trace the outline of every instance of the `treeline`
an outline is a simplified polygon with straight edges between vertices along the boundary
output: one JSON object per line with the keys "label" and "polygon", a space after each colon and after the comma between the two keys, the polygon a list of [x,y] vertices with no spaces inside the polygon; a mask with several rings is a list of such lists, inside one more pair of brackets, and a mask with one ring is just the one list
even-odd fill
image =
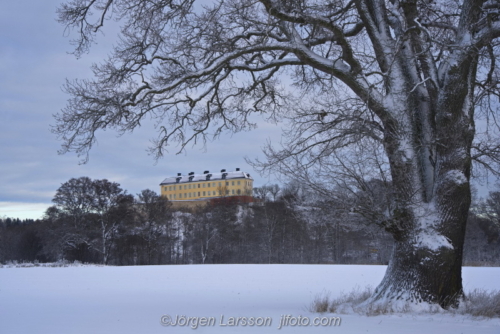
{"label": "treeline", "polygon": [[[228,263],[361,263],[386,264],[390,257],[392,242],[390,235],[370,222],[370,218],[353,211],[354,199],[344,193],[328,196],[292,183],[281,189],[277,185],[255,189],[260,201],[252,204],[239,204],[229,197],[193,212],[175,210],[167,199],[150,190],[145,190],[134,196],[123,190],[118,183],[82,177],[70,180],[59,187],[53,200],[54,205],[47,210],[42,220],[0,219],[0,262],[55,262],[60,260],[123,265]],[[465,264],[499,264],[500,246],[498,215],[500,193],[492,193],[488,199],[471,209],[464,253]],[[362,196],[356,196],[356,207],[361,207],[359,200]],[[384,199],[386,195],[380,194],[379,199]]]}

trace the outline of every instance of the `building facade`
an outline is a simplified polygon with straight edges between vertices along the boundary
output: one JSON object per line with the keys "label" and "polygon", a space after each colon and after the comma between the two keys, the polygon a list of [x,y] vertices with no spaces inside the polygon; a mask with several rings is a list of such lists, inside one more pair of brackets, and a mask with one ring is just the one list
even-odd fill
{"label": "building facade", "polygon": [[238,196],[251,197],[253,189],[253,180],[249,174],[242,171],[237,167],[235,171],[227,171],[223,168],[220,172],[214,173],[206,171],[202,174],[196,174],[192,172],[186,175],[179,173],[175,176],[166,178],[160,185],[161,189],[160,194],[172,201],[198,201],[215,199],[233,196]]}

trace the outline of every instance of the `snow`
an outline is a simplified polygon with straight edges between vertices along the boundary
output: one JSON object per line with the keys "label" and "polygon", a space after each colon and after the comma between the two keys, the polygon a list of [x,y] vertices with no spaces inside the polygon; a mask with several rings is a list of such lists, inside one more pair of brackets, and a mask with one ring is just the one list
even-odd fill
{"label": "snow", "polygon": [[449,239],[442,235],[438,234],[433,234],[425,232],[421,232],[416,237],[416,241],[420,248],[426,248],[436,252],[439,248],[444,247],[450,249],[454,249]]}
{"label": "snow", "polygon": [[[246,178],[252,180],[249,174],[242,171],[231,171],[227,172],[221,172],[202,174],[196,174],[192,175],[193,177],[191,181],[189,179],[190,175],[185,175],[169,177],[163,180],[160,185],[172,184],[181,183],[186,183],[200,181],[207,181],[207,174],[211,175],[209,181],[218,181],[223,180],[223,174],[226,174],[226,179]],[[177,182],[177,178],[180,178],[179,182]]]}
{"label": "snow", "polygon": [[[289,333],[330,333],[334,331],[345,333],[446,333],[500,333],[500,319],[478,320],[463,315],[431,314],[421,314],[417,313],[368,317],[355,314],[316,314],[308,311],[308,307],[317,295],[330,291],[332,298],[357,287],[374,286],[381,282],[386,266],[340,265],[187,265],[182,266],[89,267],[85,266],[58,268],[37,267],[27,268],[0,268],[0,333],[173,333],[192,333],[190,326],[163,327],[160,323],[161,316],[180,317],[214,317],[215,323],[210,326],[201,326],[201,320],[196,331],[202,333],[277,333],[282,315],[294,319],[309,317],[311,321],[317,317],[341,317],[341,328],[286,326],[280,330]],[[464,286],[467,292],[476,288],[491,290],[497,288],[500,280],[500,268],[467,268],[463,268]],[[266,327],[244,326],[227,326],[231,317],[271,318],[271,325]]]}
{"label": "snow", "polygon": [[415,239],[415,246],[419,248],[426,248],[432,251],[436,251],[442,247],[453,249],[453,245],[448,238],[439,233],[439,228],[440,220],[434,201],[429,203],[419,203],[414,205],[414,210],[419,226],[416,232]]}
{"label": "snow", "polygon": [[444,175],[442,183],[443,182],[450,182],[454,183],[458,185],[467,183],[468,181],[463,172],[459,170],[450,170]]}
{"label": "snow", "polygon": [[407,138],[403,138],[400,142],[400,149],[403,153],[403,157],[407,160],[405,161],[411,161],[412,158],[413,160],[413,149],[408,139]]}
{"label": "snow", "polygon": [[346,62],[341,59],[338,59],[334,61],[334,67],[340,71],[343,72],[347,73],[350,72],[351,68]]}

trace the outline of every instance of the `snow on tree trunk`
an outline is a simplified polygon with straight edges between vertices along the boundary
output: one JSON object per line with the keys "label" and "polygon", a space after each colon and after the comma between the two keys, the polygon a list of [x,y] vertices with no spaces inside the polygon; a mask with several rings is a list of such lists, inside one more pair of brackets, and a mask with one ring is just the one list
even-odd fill
{"label": "snow on tree trunk", "polygon": [[417,302],[438,303],[443,307],[456,306],[462,295],[462,282],[461,273],[463,242],[468,206],[467,197],[467,187],[457,187],[456,191],[462,192],[453,203],[447,202],[439,209],[432,209],[427,212],[414,212],[422,216],[408,222],[411,227],[407,228],[403,235],[399,235],[395,243],[391,259],[385,277],[375,291],[370,301],[375,302],[379,301],[385,303],[388,299],[396,302],[393,306],[397,309],[399,300],[403,307],[409,302]]}
{"label": "snow on tree trunk", "polygon": [[411,124],[409,131],[401,133],[405,126],[398,126],[398,132],[386,134],[386,147],[390,162],[392,175],[395,188],[394,197],[398,207],[386,229],[393,234],[395,241],[393,253],[385,277],[369,301],[373,303],[393,300],[393,307],[399,308],[398,302],[414,302],[437,303],[443,307],[456,307],[463,295],[461,273],[463,246],[468,212],[471,202],[470,181],[471,161],[470,152],[474,134],[472,100],[474,73],[476,69],[475,57],[464,57],[461,62],[448,68],[447,78],[444,82],[440,94],[434,103],[436,106],[434,127],[425,121],[433,111],[427,107],[427,103],[410,103],[409,107],[416,110],[412,115],[424,115],[410,120],[402,118],[401,123]]}

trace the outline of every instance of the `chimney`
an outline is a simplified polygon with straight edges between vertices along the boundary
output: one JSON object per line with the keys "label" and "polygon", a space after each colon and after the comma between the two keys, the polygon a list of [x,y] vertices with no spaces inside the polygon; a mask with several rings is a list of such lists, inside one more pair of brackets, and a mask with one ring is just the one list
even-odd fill
{"label": "chimney", "polygon": [[203,174],[208,174],[209,172],[207,169],[206,172],[205,170]]}
{"label": "chimney", "polygon": [[190,176],[195,174],[193,173],[195,172],[191,172],[187,175],[191,175]]}
{"label": "chimney", "polygon": [[222,173],[226,172],[226,169],[222,169],[221,172]]}
{"label": "chimney", "polygon": [[236,171],[240,171],[240,168],[236,168]]}
{"label": "chimney", "polygon": [[181,173],[177,173],[177,176],[181,176],[183,174]]}

